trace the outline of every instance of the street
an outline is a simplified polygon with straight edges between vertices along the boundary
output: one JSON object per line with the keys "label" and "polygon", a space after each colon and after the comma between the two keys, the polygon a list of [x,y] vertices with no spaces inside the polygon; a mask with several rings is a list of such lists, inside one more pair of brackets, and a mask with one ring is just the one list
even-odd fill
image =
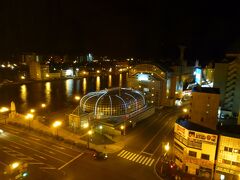
{"label": "street", "polygon": [[29,175],[28,179],[97,179],[124,179],[159,179],[154,172],[154,166],[158,158],[162,152],[162,145],[172,140],[171,134],[178,110],[174,108],[164,108],[160,110],[157,110],[155,114],[138,124],[135,128],[127,129],[127,134],[124,138],[125,146],[122,150],[113,154],[109,154],[109,158],[106,160],[94,160],[92,152],[85,149],[74,149],[66,146],[57,141],[36,136],[31,134],[27,131],[24,132],[7,125],[0,125],[0,128],[4,130],[4,134],[0,135],[0,169],[1,173],[0,177],[2,178],[5,167],[14,161],[21,161],[29,163]]}

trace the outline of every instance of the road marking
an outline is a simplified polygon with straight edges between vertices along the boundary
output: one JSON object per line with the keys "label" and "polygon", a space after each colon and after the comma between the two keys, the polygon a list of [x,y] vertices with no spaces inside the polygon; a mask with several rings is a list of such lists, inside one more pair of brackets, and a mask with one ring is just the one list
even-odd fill
{"label": "road marking", "polygon": [[147,162],[146,161],[145,165],[149,165],[148,164],[151,160],[151,158],[149,158]]}
{"label": "road marking", "polygon": [[1,164],[4,166],[8,166],[8,164],[3,163],[5,162],[0,161],[0,165]]}
{"label": "road marking", "polygon": [[143,160],[142,164],[146,164],[144,163],[150,158],[146,157],[144,161]]}
{"label": "road marking", "polygon": [[57,148],[62,149],[62,150],[66,148],[60,146],[52,145],[53,146]]}
{"label": "road marking", "polygon": [[123,150],[116,156],[119,156],[126,151],[124,150]]}
{"label": "road marking", "polygon": [[154,160],[153,158],[149,165],[150,167],[154,161]]}
{"label": "road marking", "polygon": [[44,151],[48,152],[52,154],[56,154],[52,151],[44,149]]}
{"label": "road marking", "polygon": [[21,149],[21,148],[17,146],[9,145],[10,146],[16,149]]}
{"label": "road marking", "polygon": [[132,152],[128,152],[123,156],[121,157],[125,158],[127,156],[129,156],[127,155],[131,153]]}
{"label": "road marking", "polygon": [[71,160],[60,167],[57,169],[60,170],[75,160],[84,154],[85,153],[80,153],[80,154]]}
{"label": "road marking", "polygon": [[42,159],[46,160],[46,158],[37,154],[33,154],[36,156]]}
{"label": "road marking", "polygon": [[128,159],[135,153],[130,153],[129,155],[124,158]]}
{"label": "road marking", "polygon": [[127,151],[126,150],[123,154],[122,153],[120,157],[122,157],[127,153],[129,152]]}
{"label": "road marking", "polygon": [[136,161],[134,160],[137,159],[140,154],[137,155],[137,156],[132,159],[132,161]]}
{"label": "road marking", "polygon": [[142,157],[142,155],[140,155],[136,160],[135,162],[138,162]]}
{"label": "road marking", "polygon": [[56,169],[55,167],[54,167],[40,167],[40,169],[47,169],[45,170],[49,169],[47,170]]}
{"label": "road marking", "polygon": [[41,140],[38,138],[32,137],[28,137],[31,139],[39,141]]}
{"label": "road marking", "polygon": [[45,163],[39,162],[30,162],[27,164],[38,165],[44,164]]}
{"label": "road marking", "polygon": [[27,146],[20,144],[10,140],[5,139],[3,140],[11,142],[20,146],[22,146],[28,149],[32,149],[31,150],[45,155],[52,158],[61,162],[66,163],[66,161],[64,161],[55,157],[52,156],[44,153],[40,151]]}
{"label": "road marking", "polygon": [[139,162],[140,163],[147,157],[143,156]]}
{"label": "road marking", "polygon": [[143,152],[141,153],[146,154],[152,156],[153,154],[145,152]]}
{"label": "road marking", "polygon": [[131,160],[138,154],[134,154],[131,158],[128,159]]}
{"label": "road marking", "polygon": [[29,145],[30,145],[28,142],[22,141],[22,143]]}

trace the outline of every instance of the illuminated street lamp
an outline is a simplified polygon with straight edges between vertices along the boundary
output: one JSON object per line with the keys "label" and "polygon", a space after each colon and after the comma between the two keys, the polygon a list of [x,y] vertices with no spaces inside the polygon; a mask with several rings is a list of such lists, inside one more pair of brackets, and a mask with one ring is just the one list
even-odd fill
{"label": "illuminated street lamp", "polygon": [[11,170],[13,170],[19,167],[20,163],[18,162],[14,162],[11,164],[10,165]]}
{"label": "illuminated street lamp", "polygon": [[42,103],[41,106],[42,108],[46,108],[46,104]]}
{"label": "illuminated street lamp", "polygon": [[[126,132],[125,131],[125,128],[126,130],[125,125],[121,125],[120,128],[122,131],[123,129],[123,133],[124,137]],[[124,121],[124,123],[125,123],[125,122]]]}
{"label": "illuminated street lamp", "polygon": [[59,120],[56,121],[52,124],[53,128],[56,128],[56,134],[58,137],[58,128],[62,125],[62,121],[57,121]]}
{"label": "illuminated street lamp", "polygon": [[25,119],[27,119],[29,123],[29,130],[30,128],[30,121],[33,119],[34,115],[30,113],[28,113],[25,117]]}
{"label": "illuminated street lamp", "polygon": [[91,131],[90,129],[88,132],[88,139],[87,148],[89,149],[90,145],[90,141],[89,143],[90,140],[90,137],[93,133],[92,129]]}
{"label": "illuminated street lamp", "polygon": [[168,150],[169,152],[170,147],[169,142],[164,146],[164,148],[167,154]]}
{"label": "illuminated street lamp", "polygon": [[89,123],[88,122],[83,124],[83,128],[85,128],[85,129],[89,127]]}
{"label": "illuminated street lamp", "polygon": [[21,79],[24,80],[25,78],[25,76],[21,76]]}
{"label": "illuminated street lamp", "polygon": [[183,112],[186,113],[188,112],[188,109],[187,108],[183,108]]}
{"label": "illuminated street lamp", "polygon": [[100,70],[95,71],[98,73],[100,73]]}
{"label": "illuminated street lamp", "polygon": [[75,96],[75,100],[78,101],[80,100],[80,96]]}
{"label": "illuminated street lamp", "polygon": [[35,109],[30,109],[31,114],[32,113],[35,113]]}

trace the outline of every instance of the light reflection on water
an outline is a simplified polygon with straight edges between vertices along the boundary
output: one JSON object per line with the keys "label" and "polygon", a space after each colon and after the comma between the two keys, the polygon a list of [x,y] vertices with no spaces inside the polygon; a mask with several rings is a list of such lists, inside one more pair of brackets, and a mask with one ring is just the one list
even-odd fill
{"label": "light reflection on water", "polygon": [[74,99],[74,95],[80,95],[81,97],[87,93],[93,91],[99,90],[112,87],[116,87],[120,85],[124,87],[126,84],[126,77],[123,73],[123,75],[110,75],[106,76],[90,77],[78,79],[58,80],[47,82],[36,82],[27,84],[19,85],[12,85],[0,87],[0,106],[10,106],[10,102],[14,101],[16,105],[17,112],[23,113],[27,112],[30,108],[34,108],[37,110],[40,106],[41,103],[46,103],[49,112],[56,112],[62,109],[67,108],[71,108],[71,106],[76,107],[78,103]]}

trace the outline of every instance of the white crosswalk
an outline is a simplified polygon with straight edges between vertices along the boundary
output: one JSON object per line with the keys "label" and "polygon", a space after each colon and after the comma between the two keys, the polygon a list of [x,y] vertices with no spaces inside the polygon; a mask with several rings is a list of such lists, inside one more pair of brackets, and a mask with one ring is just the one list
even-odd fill
{"label": "white crosswalk", "polygon": [[145,156],[144,156],[140,154],[133,153],[125,150],[123,150],[116,156],[118,156],[131,161],[144,165],[148,166],[152,166],[154,161],[155,161],[155,159]]}

